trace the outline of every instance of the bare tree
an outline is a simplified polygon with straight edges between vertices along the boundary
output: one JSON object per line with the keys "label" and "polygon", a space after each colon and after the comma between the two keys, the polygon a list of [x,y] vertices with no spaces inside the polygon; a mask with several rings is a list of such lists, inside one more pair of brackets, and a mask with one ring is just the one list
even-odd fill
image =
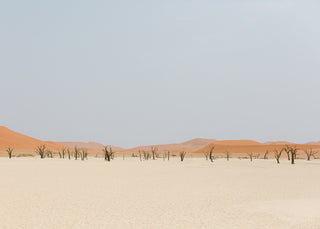
{"label": "bare tree", "polygon": [[81,160],[83,160],[87,159],[87,153],[88,155],[87,150],[88,149],[83,148],[83,150],[82,148],[80,152]]}
{"label": "bare tree", "polygon": [[53,158],[53,151],[49,150],[47,150],[46,152],[47,154],[48,159],[49,158]]}
{"label": "bare tree", "polygon": [[112,147],[110,146],[103,146],[105,147],[101,150],[104,152],[104,159],[107,161],[112,161],[110,160],[114,158],[114,153],[116,153],[112,151]]}
{"label": "bare tree", "polygon": [[179,156],[180,155],[181,162],[182,161],[183,161],[185,157],[186,153],[187,152],[184,151],[180,152]]}
{"label": "bare tree", "polygon": [[280,160],[282,152],[286,149],[285,148],[281,148],[281,150],[280,151],[276,149],[274,149],[273,153],[274,151],[274,155],[276,159],[278,165],[279,163],[280,165]]}
{"label": "bare tree", "polygon": [[214,145],[210,148],[209,155],[208,153],[210,161],[213,162],[214,158],[213,153],[213,151],[215,147]]}
{"label": "bare tree", "polygon": [[206,156],[205,157],[207,161],[209,157],[209,152],[206,152],[202,153]]}
{"label": "bare tree", "polygon": [[290,161],[290,146],[288,145],[286,145],[285,149],[284,149],[287,155],[288,160]]}
{"label": "bare tree", "polygon": [[269,151],[267,149],[266,152],[264,154],[264,159],[267,160],[268,158]]}
{"label": "bare tree", "polygon": [[227,151],[225,152],[226,156],[228,162],[229,161],[230,155],[231,154]]}
{"label": "bare tree", "polygon": [[12,157],[12,155],[14,148],[10,147],[9,146],[6,150],[8,154],[9,159],[13,158]]}
{"label": "bare tree", "polygon": [[143,151],[143,156],[144,160],[149,160],[150,156],[150,153],[145,151]]}
{"label": "bare tree", "polygon": [[286,146],[285,151],[288,152],[289,152],[289,158],[288,156],[289,160],[291,156],[291,164],[295,164],[295,161],[297,153],[298,150],[296,145],[291,146],[287,145]]}
{"label": "bare tree", "polygon": [[141,152],[139,149],[138,153],[139,151],[139,155],[140,161],[142,161]]}
{"label": "bare tree", "polygon": [[69,149],[67,149],[68,159],[71,160],[71,153]]}
{"label": "bare tree", "polygon": [[61,150],[62,156],[63,160],[65,158],[66,148],[65,147]]}
{"label": "bare tree", "polygon": [[253,153],[251,152],[246,154],[249,156],[251,163],[253,160]]}
{"label": "bare tree", "polygon": [[62,158],[62,152],[59,150],[58,149],[59,158]]}
{"label": "bare tree", "polygon": [[317,151],[313,151],[313,149],[311,148],[309,149],[304,150],[305,153],[307,157],[307,159],[309,162],[312,156],[314,159],[315,155],[315,154],[319,153]]}
{"label": "bare tree", "polygon": [[169,162],[170,159],[170,151],[167,152],[167,158]]}
{"label": "bare tree", "polygon": [[157,148],[153,146],[151,148],[152,155],[152,159],[155,160],[157,156]]}
{"label": "bare tree", "polygon": [[166,152],[164,152],[162,153],[163,159],[164,162],[166,158]]}
{"label": "bare tree", "polygon": [[44,159],[45,158],[46,150],[46,146],[44,143],[43,145],[37,146],[36,151],[37,154],[39,154],[41,159]]}
{"label": "bare tree", "polygon": [[75,160],[77,160],[80,154],[80,150],[76,147],[78,146],[75,146],[74,151],[74,156]]}

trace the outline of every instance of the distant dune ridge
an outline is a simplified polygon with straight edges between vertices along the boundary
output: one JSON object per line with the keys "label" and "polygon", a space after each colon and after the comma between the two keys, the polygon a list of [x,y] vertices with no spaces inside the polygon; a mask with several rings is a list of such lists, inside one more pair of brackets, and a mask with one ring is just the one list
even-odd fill
{"label": "distant dune ridge", "polygon": [[215,139],[207,139],[201,138],[197,138],[184,142],[180,143],[166,144],[155,145],[141,146],[125,150],[123,151],[128,152],[136,152],[140,150],[142,151],[144,150],[149,152],[152,147],[156,147],[158,151],[170,151],[174,152],[183,151],[194,152],[200,149],[213,142],[215,142]]}
{"label": "distant dune ridge", "polygon": [[[129,149],[125,149],[120,147],[112,146],[113,150],[117,152],[130,153],[137,152],[140,150],[150,151],[152,147],[156,147],[159,152],[169,151],[173,153],[184,151],[191,153],[197,153],[202,154],[209,151],[212,146],[215,146],[214,153],[227,153],[225,152],[234,153],[262,153],[267,151],[271,152],[275,149],[279,149],[288,144],[295,144],[285,141],[281,141],[261,143],[253,140],[221,140],[198,138],[196,138],[185,142],[170,144],[165,144],[141,146]],[[96,142],[60,142],[42,141],[19,133],[11,130],[4,126],[0,126],[0,149],[3,153],[7,147],[12,147],[19,150],[26,150],[33,151],[38,145],[45,144],[49,150],[60,150],[65,147],[73,148],[76,146],[80,148],[86,148],[92,153],[96,153],[100,152],[104,145]],[[318,142],[311,142],[304,144],[298,144],[298,149],[303,150],[309,148],[320,149],[320,141]]]}
{"label": "distant dune ridge", "polygon": [[[60,144],[64,146],[73,148],[77,146],[77,147],[82,148],[94,149],[99,150],[103,149],[104,145],[100,143],[94,142],[87,142],[89,143],[83,142],[57,142]],[[112,146],[112,149],[115,151],[122,151],[125,149],[120,147],[114,146]]]}

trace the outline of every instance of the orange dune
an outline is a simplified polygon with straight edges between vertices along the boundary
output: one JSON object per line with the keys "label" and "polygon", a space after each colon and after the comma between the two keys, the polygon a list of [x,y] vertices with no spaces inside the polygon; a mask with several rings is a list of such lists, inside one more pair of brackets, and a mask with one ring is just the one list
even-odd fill
{"label": "orange dune", "polygon": [[[231,153],[239,154],[256,153],[264,153],[268,150],[271,154],[275,149],[280,149],[286,146],[288,144],[264,144],[257,142],[249,140],[229,140],[231,141],[225,140],[227,141],[217,141],[210,144],[195,152],[198,153],[205,153],[209,151],[210,151],[211,147],[215,145],[214,151],[212,152],[220,154],[228,152]],[[320,149],[320,145],[319,145],[318,145],[296,144],[298,149],[299,154],[303,154],[303,150],[313,148],[311,149],[315,149],[319,150]],[[284,151],[283,156],[285,156],[285,152]]]}
{"label": "orange dune", "polygon": [[16,132],[9,129],[4,126],[0,126],[0,149],[4,150],[8,147],[12,147],[16,149],[26,149],[31,150],[35,149],[38,145],[44,144],[50,149],[55,150],[63,148],[64,147],[60,144],[55,142],[47,141],[43,141],[21,134]]}
{"label": "orange dune", "polygon": [[216,141],[213,139],[209,139],[197,138],[181,143],[169,144],[155,145],[141,146],[130,149],[124,150],[124,152],[138,152],[139,150],[144,151],[142,150],[149,151],[150,151],[152,147],[156,147],[158,151],[166,151],[177,152],[181,151],[194,152],[211,143]]}
{"label": "orange dune", "polygon": [[268,141],[270,142],[266,142],[263,144],[270,145],[290,145],[295,144],[295,143],[284,141]]}

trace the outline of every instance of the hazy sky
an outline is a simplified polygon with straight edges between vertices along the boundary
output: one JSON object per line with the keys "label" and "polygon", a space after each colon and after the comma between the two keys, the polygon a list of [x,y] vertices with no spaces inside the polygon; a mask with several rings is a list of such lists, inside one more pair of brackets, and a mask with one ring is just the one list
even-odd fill
{"label": "hazy sky", "polygon": [[133,0],[108,1],[104,0],[57,0],[53,1],[31,0],[1,0],[0,5],[0,124],[19,132],[44,140],[67,141],[94,141],[126,147],[147,144],[179,142],[198,137],[222,139],[252,139],[260,141],[283,140],[302,142],[320,139],[320,2],[316,0],[225,0]]}

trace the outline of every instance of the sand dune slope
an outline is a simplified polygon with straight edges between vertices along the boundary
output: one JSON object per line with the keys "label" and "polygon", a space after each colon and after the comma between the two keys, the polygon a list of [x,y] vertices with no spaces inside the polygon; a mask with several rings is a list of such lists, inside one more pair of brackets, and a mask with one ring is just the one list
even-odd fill
{"label": "sand dune slope", "polygon": [[42,144],[46,144],[48,148],[53,149],[60,149],[64,147],[60,144],[55,142],[47,141],[43,141],[24,135],[11,130],[6,127],[2,126],[0,126],[0,149],[4,150],[5,149],[10,146],[10,147],[14,147],[16,149],[25,149],[32,150],[36,148],[38,146]]}

